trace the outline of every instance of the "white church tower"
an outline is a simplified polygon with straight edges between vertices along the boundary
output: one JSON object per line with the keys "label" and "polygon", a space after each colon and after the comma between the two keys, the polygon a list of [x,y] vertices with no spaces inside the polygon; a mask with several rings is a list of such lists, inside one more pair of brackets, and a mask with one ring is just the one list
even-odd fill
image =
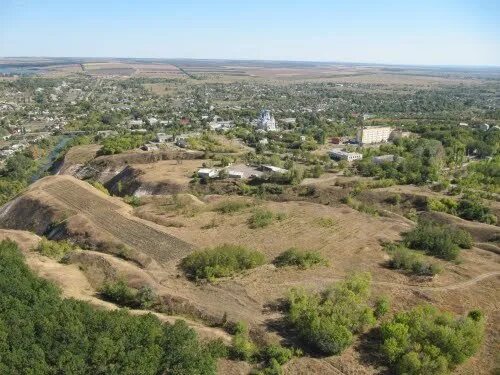
{"label": "white church tower", "polygon": [[276,123],[275,119],[272,115],[270,110],[262,110],[257,124],[259,128],[264,130],[267,131],[277,131]]}

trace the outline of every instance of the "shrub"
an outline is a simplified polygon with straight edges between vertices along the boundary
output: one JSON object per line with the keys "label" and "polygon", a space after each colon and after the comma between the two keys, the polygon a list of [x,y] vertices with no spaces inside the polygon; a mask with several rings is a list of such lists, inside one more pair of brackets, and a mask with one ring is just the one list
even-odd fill
{"label": "shrub", "polygon": [[59,261],[67,254],[75,250],[77,248],[68,241],[54,241],[43,238],[36,249],[40,254]]}
{"label": "shrub", "polygon": [[469,220],[482,222],[490,224],[496,224],[497,220],[496,216],[493,215],[488,207],[482,204],[479,200],[475,199],[461,199],[458,205],[457,212],[458,216],[464,219]]}
{"label": "shrub", "polygon": [[284,252],[274,259],[273,263],[278,267],[292,266],[296,266],[302,269],[307,269],[312,267],[316,265],[327,265],[327,261],[318,253],[313,251],[301,251],[296,248],[290,248]]}
{"label": "shrub", "polygon": [[375,301],[374,314],[377,319],[379,319],[384,316],[386,315],[390,308],[390,302],[388,297],[386,296],[381,296]]}
{"label": "shrub", "polygon": [[110,195],[109,192],[105,186],[101,183],[97,181],[93,181],[89,183],[95,188],[107,195]]}
{"label": "shrub", "polygon": [[288,297],[288,309],[286,317],[291,326],[296,329],[301,339],[313,349],[323,354],[331,355],[340,353],[352,343],[354,334],[363,332],[365,328],[374,324],[375,320],[372,309],[365,303],[370,293],[371,278],[368,273],[350,275],[345,281],[330,288],[321,294],[313,293],[308,293],[300,289],[292,289]]}
{"label": "shrub", "polygon": [[381,326],[382,338],[382,352],[396,374],[444,374],[476,353],[480,346],[484,333],[484,320],[481,314],[474,311],[467,316],[458,318],[449,313],[442,312],[431,306],[420,306],[409,311],[400,312],[390,321]]}
{"label": "shrub", "polygon": [[231,348],[230,353],[232,358],[241,360],[248,361],[252,360],[256,355],[258,351],[256,345],[252,341],[249,336],[249,330],[247,325],[242,322],[238,322],[236,325]]}
{"label": "shrub", "polygon": [[452,260],[456,259],[460,251],[460,247],[470,246],[472,243],[471,235],[460,229],[448,226],[440,225],[431,221],[424,221],[420,220],[415,228],[411,231],[405,234],[404,239],[405,245],[410,248],[423,250],[432,255],[447,260]]}
{"label": "shrub", "polygon": [[140,198],[136,196],[130,196],[128,195],[123,198],[124,202],[134,207],[139,207],[142,203]]}
{"label": "shrub", "polygon": [[260,358],[264,361],[264,365],[263,374],[268,375],[280,375],[283,373],[282,366],[286,363],[292,358],[294,354],[293,350],[284,347],[278,344],[270,344],[262,349],[260,353]]}
{"label": "shrub", "polygon": [[211,281],[217,278],[230,276],[247,269],[251,269],[263,264],[265,260],[264,255],[259,252],[250,250],[241,246],[224,244],[213,248],[195,252],[182,259],[180,266],[189,277],[196,280],[201,279],[206,279]]}
{"label": "shrub", "polygon": [[402,245],[391,244],[386,247],[386,250],[390,253],[391,257],[389,263],[392,268],[405,270],[421,276],[433,276],[441,271],[439,265],[425,261],[422,255],[405,247]]}
{"label": "shrub", "polygon": [[220,202],[216,205],[214,210],[221,213],[226,214],[231,214],[242,210],[250,206],[250,203],[242,200],[238,200],[233,199]]}
{"label": "shrub", "polygon": [[275,217],[273,213],[273,212],[267,210],[257,209],[251,216],[248,221],[249,227],[253,229],[266,227],[270,225],[273,221]]}
{"label": "shrub", "polygon": [[329,217],[320,217],[315,220],[315,223],[319,226],[325,228],[333,228],[335,227],[337,223],[336,222],[333,218]]}
{"label": "shrub", "polygon": [[144,286],[137,290],[129,287],[122,279],[118,281],[104,284],[100,291],[100,293],[105,299],[118,304],[118,305],[136,308],[150,308],[154,303],[156,299],[156,296],[153,291],[149,286]]}

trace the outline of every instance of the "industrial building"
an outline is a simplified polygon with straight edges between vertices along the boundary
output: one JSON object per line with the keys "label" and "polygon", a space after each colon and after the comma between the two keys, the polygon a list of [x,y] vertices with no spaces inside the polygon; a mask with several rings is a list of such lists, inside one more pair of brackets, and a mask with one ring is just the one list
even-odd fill
{"label": "industrial building", "polygon": [[359,153],[353,152],[348,152],[341,150],[336,149],[332,149],[329,153],[329,154],[332,159],[339,160],[346,160],[350,162],[356,160],[361,160],[363,157],[363,155]]}

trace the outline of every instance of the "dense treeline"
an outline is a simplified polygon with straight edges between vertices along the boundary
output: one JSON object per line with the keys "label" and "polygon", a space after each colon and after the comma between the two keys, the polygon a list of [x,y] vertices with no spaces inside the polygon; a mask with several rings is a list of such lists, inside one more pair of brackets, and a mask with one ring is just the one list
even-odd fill
{"label": "dense treeline", "polygon": [[199,343],[195,332],[182,321],[165,325],[152,315],[133,316],[122,310],[109,312],[95,309],[88,304],[70,299],[62,299],[58,290],[54,285],[37,277],[28,269],[16,244],[10,241],[2,241],[0,245],[0,373],[7,374],[170,374],[184,375],[216,373],[216,364],[209,347]]}

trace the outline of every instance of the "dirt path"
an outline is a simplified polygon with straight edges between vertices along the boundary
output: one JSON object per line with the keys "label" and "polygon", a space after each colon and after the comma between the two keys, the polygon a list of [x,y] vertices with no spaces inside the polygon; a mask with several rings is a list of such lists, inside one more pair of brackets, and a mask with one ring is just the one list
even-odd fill
{"label": "dirt path", "polygon": [[[494,271],[478,275],[470,279],[465,281],[443,286],[425,286],[411,285],[391,282],[377,281],[372,281],[372,285],[378,285],[390,287],[392,288],[407,289],[419,291],[439,291],[437,292],[447,291],[465,288],[472,286],[486,279],[497,276],[500,276],[500,271]],[[316,278],[307,281],[317,284],[336,282],[344,281],[344,278]],[[302,285],[303,281],[286,282],[285,285],[289,285],[291,286],[298,285]]]}

